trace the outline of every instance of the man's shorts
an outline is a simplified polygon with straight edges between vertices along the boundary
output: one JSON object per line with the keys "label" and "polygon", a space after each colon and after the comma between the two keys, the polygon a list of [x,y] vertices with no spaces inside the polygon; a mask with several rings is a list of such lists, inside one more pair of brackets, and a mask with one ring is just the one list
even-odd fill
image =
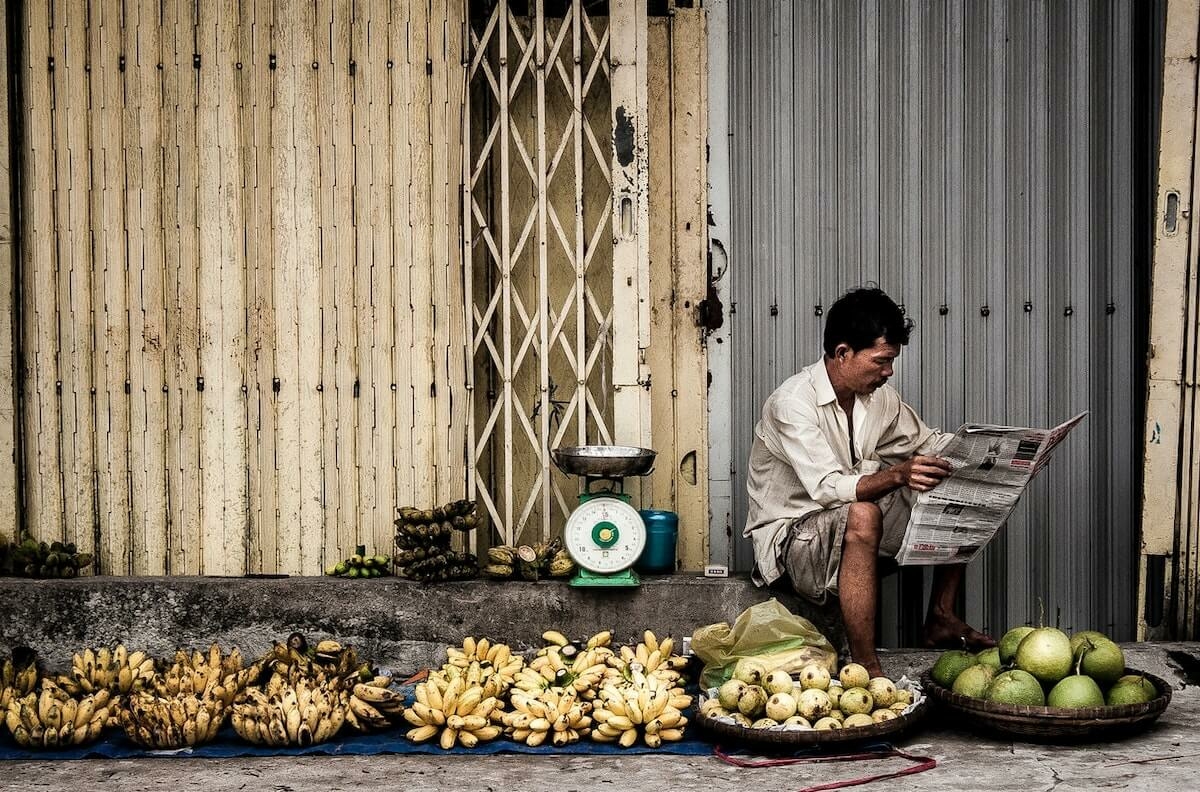
{"label": "man's shorts", "polygon": [[[845,504],[836,508],[822,510],[799,519],[789,527],[789,536],[784,547],[784,566],[797,593],[819,605],[824,605],[829,596],[838,595],[838,578],[845,531],[850,505]],[[880,557],[894,557],[900,548],[911,510],[913,492],[906,487],[893,492],[876,502],[883,514],[883,531],[879,551]]]}

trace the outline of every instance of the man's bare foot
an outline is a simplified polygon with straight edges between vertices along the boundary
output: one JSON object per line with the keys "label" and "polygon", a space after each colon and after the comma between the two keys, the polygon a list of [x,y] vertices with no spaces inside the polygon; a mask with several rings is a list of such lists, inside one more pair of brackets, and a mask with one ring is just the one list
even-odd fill
{"label": "man's bare foot", "polygon": [[864,665],[868,672],[871,678],[880,677],[885,676],[881,666],[877,663],[874,665]]}
{"label": "man's bare foot", "polygon": [[927,622],[924,629],[924,647],[945,649],[956,648],[976,651],[996,646],[996,641],[990,636],[971,627],[956,616],[932,622]]}
{"label": "man's bare foot", "polygon": [[[862,658],[851,656],[847,663],[856,663],[863,666],[867,671],[871,678],[884,676],[878,656],[872,653],[870,657]],[[832,678],[837,679],[837,671],[835,671]]]}

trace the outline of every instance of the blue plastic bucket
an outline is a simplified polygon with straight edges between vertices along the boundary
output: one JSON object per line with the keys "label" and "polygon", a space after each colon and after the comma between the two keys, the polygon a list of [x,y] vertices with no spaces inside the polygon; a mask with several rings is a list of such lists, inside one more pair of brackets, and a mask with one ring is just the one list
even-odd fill
{"label": "blue plastic bucket", "polygon": [[676,550],[678,531],[678,516],[674,511],[645,509],[638,511],[646,526],[646,544],[634,567],[639,572],[650,574],[662,574],[673,573],[676,568]]}

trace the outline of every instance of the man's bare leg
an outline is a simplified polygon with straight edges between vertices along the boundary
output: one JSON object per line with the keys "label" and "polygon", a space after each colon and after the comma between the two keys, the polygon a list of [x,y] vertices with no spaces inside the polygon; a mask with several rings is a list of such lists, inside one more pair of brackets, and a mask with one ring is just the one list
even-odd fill
{"label": "man's bare leg", "polygon": [[970,627],[955,612],[956,601],[965,573],[965,564],[935,566],[932,590],[924,628],[924,640],[927,647],[952,646],[959,648],[978,649],[994,646],[996,642],[989,636]]}
{"label": "man's bare leg", "polygon": [[872,676],[882,676],[882,671],[875,649],[875,622],[878,592],[877,555],[882,529],[882,515],[878,506],[870,502],[856,502],[849,505],[838,578],[840,608],[852,659],[864,666]]}

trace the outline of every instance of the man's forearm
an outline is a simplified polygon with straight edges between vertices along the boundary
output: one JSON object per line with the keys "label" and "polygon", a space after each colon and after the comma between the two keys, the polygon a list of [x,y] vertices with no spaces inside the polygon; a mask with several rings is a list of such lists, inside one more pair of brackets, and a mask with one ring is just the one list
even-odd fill
{"label": "man's forearm", "polygon": [[866,475],[859,479],[855,492],[858,501],[875,501],[905,485],[905,480],[899,467],[892,467],[872,474]]}

